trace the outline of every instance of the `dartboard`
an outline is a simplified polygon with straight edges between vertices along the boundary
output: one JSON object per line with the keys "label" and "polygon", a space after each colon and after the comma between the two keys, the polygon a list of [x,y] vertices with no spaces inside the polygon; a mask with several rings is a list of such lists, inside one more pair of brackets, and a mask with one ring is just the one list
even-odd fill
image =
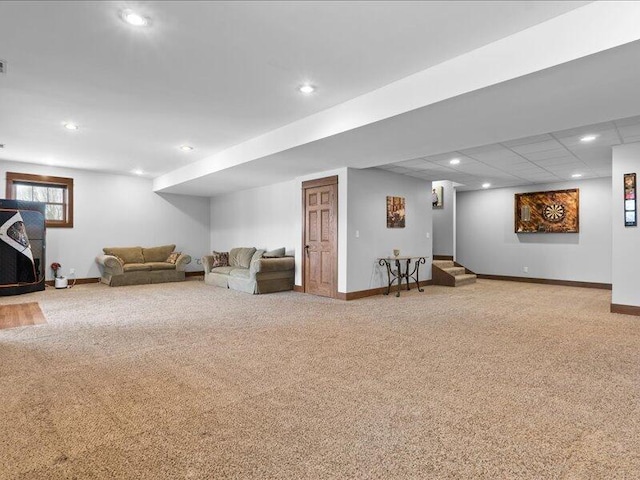
{"label": "dartboard", "polygon": [[543,215],[544,219],[550,222],[558,222],[564,219],[565,215],[565,209],[564,205],[560,204],[551,204],[544,207],[543,211]]}

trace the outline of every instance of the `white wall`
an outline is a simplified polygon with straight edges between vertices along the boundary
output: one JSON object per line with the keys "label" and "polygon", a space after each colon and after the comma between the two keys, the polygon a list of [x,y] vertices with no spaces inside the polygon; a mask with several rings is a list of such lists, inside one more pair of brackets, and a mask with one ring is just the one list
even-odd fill
{"label": "white wall", "polygon": [[[601,179],[466,192],[457,192],[457,219],[456,260],[476,273],[602,283],[611,283],[612,228],[611,215],[611,178]],[[514,194],[525,192],[580,188],[580,234],[514,234]],[[528,273],[523,272],[524,266],[528,266]]]}
{"label": "white wall", "polygon": [[610,214],[613,220],[612,230],[613,236],[612,277],[612,303],[621,305],[640,306],[640,291],[638,279],[638,272],[640,272],[640,227],[624,227],[623,180],[623,175],[627,173],[637,173],[637,182],[640,181],[640,143],[613,146],[612,197]]}
{"label": "white wall", "polygon": [[347,282],[346,267],[346,237],[340,233],[346,231],[347,219],[347,168],[296,178],[295,180],[238,192],[212,197],[210,201],[211,219],[210,250],[227,251],[232,248],[242,246],[270,249],[285,247],[288,255],[294,255],[296,264],[295,285],[302,285],[301,274],[302,182],[314,179],[338,175],[338,291],[345,291]]}
{"label": "white wall", "polygon": [[442,208],[433,208],[433,255],[454,256],[454,231],[455,193],[452,181],[436,181],[432,183],[432,188],[443,187],[443,204]]}
{"label": "white wall", "polygon": [[[425,235],[431,233],[432,221],[431,194],[431,182],[378,169],[348,169],[348,174],[347,237],[347,292],[360,291],[387,285],[386,271],[379,266],[375,259],[392,255],[393,248],[401,249],[401,255],[432,256],[432,240]],[[406,228],[387,228],[386,223],[386,196],[400,196],[406,199]],[[420,280],[431,279],[431,258],[427,258],[427,262],[421,269]]]}
{"label": "white wall", "polygon": [[263,187],[232,193],[211,198],[211,223],[210,242],[211,250],[228,252],[231,248],[244,246],[271,249],[285,247],[288,254],[292,254],[301,248],[298,240],[300,233],[298,220],[298,230],[293,220],[300,209],[295,200],[300,200],[300,186],[295,180]]}
{"label": "white wall", "polygon": [[[431,255],[431,240],[426,238],[426,233],[431,231],[430,182],[375,169],[361,170],[343,168],[298,178],[293,181],[218,196],[211,198],[211,250],[227,251],[231,248],[239,246],[252,246],[269,249],[285,247],[288,253],[296,256],[296,285],[301,285],[302,182],[327,176],[338,175],[338,291],[343,293],[369,289],[387,284],[374,264],[377,257],[390,255],[392,249],[397,247],[407,254]],[[407,198],[407,227],[403,229],[386,229],[386,195],[403,196]],[[429,279],[431,274],[430,265],[426,264],[420,279]],[[355,238],[355,231],[359,230],[360,238]]]}
{"label": "white wall", "polygon": [[166,244],[176,244],[176,250],[188,253],[193,259],[187,270],[202,270],[197,260],[209,250],[209,198],[153,193],[151,179],[35,165],[24,163],[0,161],[0,172],[5,184],[7,171],[25,173],[69,177],[74,179],[74,228],[47,228],[47,277],[51,277],[48,265],[55,261],[62,263],[62,274],[68,274],[69,268],[74,268],[77,278],[97,277],[101,274],[94,258],[102,252],[102,248],[108,246],[154,246]]}

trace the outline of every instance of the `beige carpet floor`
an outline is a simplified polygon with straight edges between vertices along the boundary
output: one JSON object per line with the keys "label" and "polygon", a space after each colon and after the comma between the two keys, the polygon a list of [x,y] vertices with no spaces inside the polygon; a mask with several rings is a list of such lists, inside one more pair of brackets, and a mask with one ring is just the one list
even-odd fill
{"label": "beige carpet floor", "polygon": [[427,287],[425,293],[404,293],[401,298],[379,296],[347,303],[290,292],[256,296],[206,286],[201,282],[113,288],[97,284],[0,299],[0,304],[39,301],[48,324],[0,330],[0,479],[115,479],[324,478],[598,479],[640,478],[640,317],[609,314],[609,291],[481,280],[463,288]]}

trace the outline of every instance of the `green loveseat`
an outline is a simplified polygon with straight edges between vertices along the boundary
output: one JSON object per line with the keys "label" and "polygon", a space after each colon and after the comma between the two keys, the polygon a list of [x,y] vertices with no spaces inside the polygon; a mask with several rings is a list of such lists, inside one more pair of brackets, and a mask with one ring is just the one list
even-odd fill
{"label": "green loveseat", "polygon": [[174,263],[167,261],[174,250],[176,245],[166,245],[152,248],[134,247],[111,247],[103,248],[104,255],[99,255],[96,260],[103,270],[100,282],[113,286],[138,285],[142,284],[184,281],[186,265],[191,262],[191,256],[184,254],[177,255]]}
{"label": "green loveseat", "polygon": [[204,267],[205,284],[217,286],[254,294],[259,294],[290,290],[293,289],[295,277],[295,259],[291,256],[284,256],[284,249],[282,249],[282,256],[271,258],[263,258],[264,250],[257,250],[253,248],[234,248],[229,251],[229,266],[213,266],[214,256],[202,256],[202,263]]}

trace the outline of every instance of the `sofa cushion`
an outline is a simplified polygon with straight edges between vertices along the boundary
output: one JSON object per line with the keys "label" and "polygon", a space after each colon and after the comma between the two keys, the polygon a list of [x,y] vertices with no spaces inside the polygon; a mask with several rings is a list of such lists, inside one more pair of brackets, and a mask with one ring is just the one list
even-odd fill
{"label": "sofa cushion", "polygon": [[230,277],[239,278],[250,278],[250,271],[249,269],[241,268],[236,268],[230,272]]}
{"label": "sofa cushion", "polygon": [[124,264],[135,263],[144,263],[145,260],[142,251],[142,247],[107,247],[102,249],[105,254],[115,256],[121,259]]}
{"label": "sofa cushion", "polygon": [[144,258],[144,262],[165,262],[169,256],[175,249],[175,245],[166,245],[162,246],[147,248],[142,248]]}
{"label": "sofa cushion", "polygon": [[223,274],[224,275],[229,275],[233,270],[238,269],[238,267],[228,266],[224,266],[222,267],[216,267],[212,268],[211,273]]}
{"label": "sofa cushion", "polygon": [[237,267],[249,268],[252,258],[257,249],[254,248],[241,247],[231,249],[229,253],[229,265]]}
{"label": "sofa cushion", "polygon": [[163,270],[174,270],[177,268],[176,267],[175,263],[163,262],[146,262],[145,265],[148,265],[152,271]]}
{"label": "sofa cushion", "polygon": [[229,252],[219,252],[213,251],[212,254],[212,265],[211,263],[212,268],[229,266]]}
{"label": "sofa cushion", "polygon": [[281,248],[265,252],[263,256],[265,258],[275,258],[284,257],[285,255],[285,248],[283,247]]}
{"label": "sofa cushion", "polygon": [[177,264],[176,263],[178,259],[181,254],[181,252],[172,252],[167,258],[165,261],[166,263],[175,264]]}
{"label": "sofa cushion", "polygon": [[149,264],[141,263],[126,263],[123,267],[123,271],[125,272],[140,271],[150,271],[151,269],[150,265]]}

